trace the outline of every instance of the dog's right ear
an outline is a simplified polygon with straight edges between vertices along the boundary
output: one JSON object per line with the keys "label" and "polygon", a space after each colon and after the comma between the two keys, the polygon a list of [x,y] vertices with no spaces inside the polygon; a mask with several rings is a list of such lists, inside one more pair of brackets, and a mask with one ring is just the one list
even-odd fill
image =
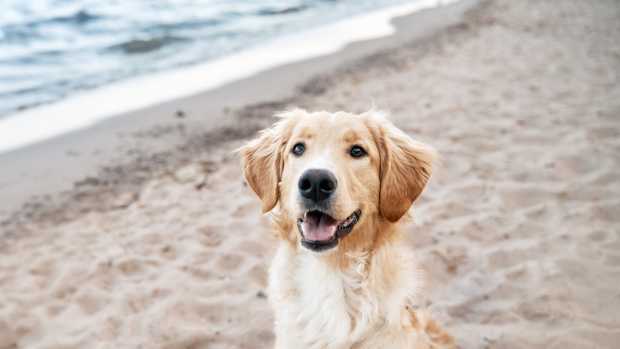
{"label": "dog's right ear", "polygon": [[238,150],[241,155],[244,175],[246,181],[262,202],[262,209],[263,213],[271,211],[275,206],[279,199],[279,187],[283,166],[282,152],[286,144],[288,138],[287,133],[287,119],[282,119],[276,123],[271,127],[260,132],[259,137],[249,142]]}

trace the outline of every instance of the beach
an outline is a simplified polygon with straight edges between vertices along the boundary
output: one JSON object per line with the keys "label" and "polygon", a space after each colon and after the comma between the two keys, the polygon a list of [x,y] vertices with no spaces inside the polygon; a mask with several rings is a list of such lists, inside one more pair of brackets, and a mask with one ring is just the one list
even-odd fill
{"label": "beach", "polygon": [[122,115],[58,138],[0,155],[0,348],[269,348],[273,344],[272,315],[266,290],[267,270],[276,241],[257,200],[243,181],[236,149],[273,121],[273,113],[295,106],[315,110],[363,112],[374,106],[389,112],[394,123],[414,138],[434,146],[442,157],[430,184],[411,211],[414,221],[405,225],[429,283],[426,295],[431,312],[463,348],[615,348],[620,340],[620,37],[620,4],[613,0],[592,2],[571,0],[550,2],[496,0],[463,2],[394,19],[396,35],[353,44],[330,55],[271,69],[220,88]]}

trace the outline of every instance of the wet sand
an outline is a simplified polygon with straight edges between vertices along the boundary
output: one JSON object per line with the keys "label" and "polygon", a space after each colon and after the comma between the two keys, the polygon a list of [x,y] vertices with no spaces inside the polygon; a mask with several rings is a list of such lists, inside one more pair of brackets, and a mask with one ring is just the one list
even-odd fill
{"label": "wet sand", "polygon": [[[266,271],[274,243],[256,199],[242,181],[238,158],[231,151],[268,123],[272,112],[294,105],[311,109],[362,111],[374,104],[391,112],[393,121],[412,136],[435,146],[442,155],[442,165],[412,212],[415,221],[406,227],[432,286],[427,292],[432,311],[464,348],[615,348],[620,340],[620,117],[620,6],[617,1],[497,1],[483,1],[460,20],[435,33],[386,48],[319,73],[284,97],[229,109],[228,114],[240,121],[215,129],[185,127],[185,133],[150,126],[117,147],[132,156],[86,178],[63,194],[36,201],[17,213],[6,208],[0,233],[0,348],[268,348],[273,343],[272,318],[266,295]],[[185,104],[163,106],[171,115]],[[176,140],[166,149],[166,138],[173,133]]]}

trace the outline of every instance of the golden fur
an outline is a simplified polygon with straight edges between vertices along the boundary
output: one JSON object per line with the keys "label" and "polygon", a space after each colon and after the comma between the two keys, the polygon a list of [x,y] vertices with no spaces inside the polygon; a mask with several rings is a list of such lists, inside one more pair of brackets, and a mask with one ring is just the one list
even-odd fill
{"label": "golden fur", "polygon": [[[312,113],[297,109],[279,115],[281,119],[271,127],[261,132],[259,137],[240,149],[246,181],[261,200],[263,212],[271,213],[280,244],[270,272],[270,298],[276,313],[276,348],[315,348],[319,349],[354,348],[450,348],[454,346],[452,339],[423,311],[414,309],[417,293],[422,284],[412,251],[407,248],[404,235],[399,229],[399,224],[430,178],[434,151],[429,147],[414,141],[375,111],[359,114],[318,112]],[[351,233],[341,239],[333,250],[321,253],[306,250],[301,246],[296,220],[304,214],[297,197],[297,183],[302,171],[318,166],[329,168],[338,179],[338,188],[330,213],[338,221],[346,219],[356,208],[361,210],[362,216]],[[298,141],[306,144],[306,152],[300,157],[291,156],[291,149]],[[361,158],[350,157],[349,150],[353,145],[361,146],[368,154]]]}

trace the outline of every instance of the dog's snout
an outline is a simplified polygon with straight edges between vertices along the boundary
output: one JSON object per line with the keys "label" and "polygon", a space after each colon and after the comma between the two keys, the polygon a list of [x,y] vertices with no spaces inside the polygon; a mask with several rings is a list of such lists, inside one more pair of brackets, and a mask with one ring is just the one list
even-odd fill
{"label": "dog's snout", "polygon": [[337,185],[337,181],[335,177],[331,172],[326,170],[312,169],[304,172],[299,181],[298,186],[300,192],[303,197],[314,202],[320,202],[329,198],[336,189]]}

